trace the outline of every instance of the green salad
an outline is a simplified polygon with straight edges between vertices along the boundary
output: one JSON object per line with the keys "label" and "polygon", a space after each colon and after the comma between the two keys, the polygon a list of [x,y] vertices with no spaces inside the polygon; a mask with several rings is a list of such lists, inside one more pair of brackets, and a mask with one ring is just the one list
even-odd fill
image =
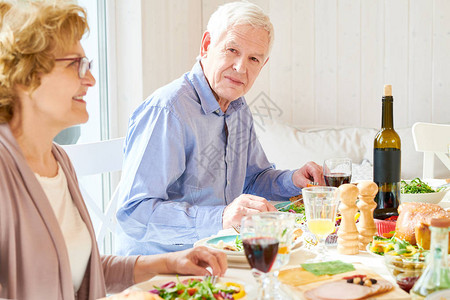
{"label": "green salad", "polygon": [[409,184],[406,181],[402,180],[401,183],[401,193],[406,194],[411,194],[428,193],[432,193],[439,192],[442,188],[435,190],[429,186],[429,185],[418,178],[414,178]]}
{"label": "green salad", "polygon": [[296,204],[298,203],[294,203],[286,207],[278,209],[278,211],[283,212],[287,212],[299,214],[300,215],[296,218],[296,222],[299,223],[306,223],[305,208],[303,203]]}
{"label": "green salad", "polygon": [[240,284],[233,282],[228,282],[213,284],[210,277],[208,277],[204,280],[200,279],[191,279],[181,282],[177,277],[177,282],[171,281],[161,286],[154,286],[154,289],[148,292],[159,295],[162,298],[166,300],[183,300],[198,299],[203,300],[238,299],[242,298],[246,295],[244,287]]}

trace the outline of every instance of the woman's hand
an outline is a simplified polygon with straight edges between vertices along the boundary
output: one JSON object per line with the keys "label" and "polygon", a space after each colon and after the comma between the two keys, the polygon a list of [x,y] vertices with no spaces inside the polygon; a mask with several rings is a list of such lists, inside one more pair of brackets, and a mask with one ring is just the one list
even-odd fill
{"label": "woman's hand", "polygon": [[204,247],[204,245],[182,251],[156,255],[140,256],[136,262],[134,270],[134,276],[135,284],[149,279],[158,274],[175,274],[198,275],[203,276],[212,274],[205,268],[210,267],[213,275],[221,276],[225,273],[227,266],[226,254],[222,252]]}
{"label": "woman's hand", "polygon": [[205,268],[209,266],[212,269],[212,275],[222,276],[225,272],[227,268],[227,261],[225,253],[202,246],[199,246],[185,251],[175,252],[167,254],[167,261],[166,263],[170,273],[207,276],[205,275],[211,275],[211,273]]}

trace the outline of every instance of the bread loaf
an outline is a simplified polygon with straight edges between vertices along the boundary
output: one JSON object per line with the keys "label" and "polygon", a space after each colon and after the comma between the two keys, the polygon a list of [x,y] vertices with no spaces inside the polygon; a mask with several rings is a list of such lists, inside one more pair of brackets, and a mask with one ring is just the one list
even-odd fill
{"label": "bread loaf", "polygon": [[432,218],[450,217],[450,214],[441,207],[439,205],[426,203],[419,203],[414,202],[410,203],[403,203],[398,207],[399,216],[396,225],[396,237],[406,241],[413,245],[418,245],[428,250],[430,246],[430,234],[429,225]]}

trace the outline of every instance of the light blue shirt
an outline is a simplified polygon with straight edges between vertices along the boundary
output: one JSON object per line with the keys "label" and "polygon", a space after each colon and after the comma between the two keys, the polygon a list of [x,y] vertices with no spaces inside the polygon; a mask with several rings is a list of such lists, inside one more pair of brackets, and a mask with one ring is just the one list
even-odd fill
{"label": "light blue shirt", "polygon": [[251,112],[243,97],[231,102],[225,114],[221,109],[204,75],[200,62],[197,62],[191,71],[169,84],[157,90],[135,110],[130,119],[124,150],[125,154],[122,176],[120,198],[120,207],[117,213],[118,227],[116,248],[119,255],[162,253],[190,248],[198,240],[217,233],[222,227],[222,216],[224,208],[242,193],[258,195],[271,200],[284,200],[299,193],[300,189],[294,186],[292,180],[293,171],[275,170],[273,165],[269,163],[255,133]]}

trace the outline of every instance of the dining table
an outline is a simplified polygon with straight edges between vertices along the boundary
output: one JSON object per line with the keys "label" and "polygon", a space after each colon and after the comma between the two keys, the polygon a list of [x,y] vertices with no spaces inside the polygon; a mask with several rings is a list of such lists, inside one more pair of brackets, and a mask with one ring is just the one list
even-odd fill
{"label": "dining table", "polygon": [[[333,260],[339,260],[359,266],[364,270],[368,270],[393,283],[397,292],[395,300],[404,300],[411,299],[409,295],[398,287],[384,263],[383,257],[375,254],[370,253],[364,250],[355,255],[346,255],[338,253],[336,244],[327,246],[329,257]],[[248,263],[241,263],[231,262],[224,276],[228,280],[233,280],[253,289],[257,288],[257,283],[253,276]],[[314,247],[308,249],[303,246],[301,251],[292,251],[290,257],[288,264],[282,268],[282,270],[299,267],[303,263],[315,257]],[[302,290],[285,284],[281,284],[281,288],[295,300],[303,300],[304,299]],[[214,237],[229,236],[237,233],[233,228],[219,231]],[[173,279],[173,275],[159,275],[151,279],[151,281],[160,282]],[[195,245],[202,245],[211,238],[206,238],[200,241]],[[250,295],[248,299],[255,299],[254,295]],[[368,299],[379,299],[374,297]]]}
{"label": "dining table", "polygon": [[[389,272],[384,262],[384,257],[361,249],[358,254],[352,255],[347,255],[339,253],[337,249],[337,244],[335,241],[327,244],[328,256],[333,260],[339,260],[344,262],[353,264],[356,268],[376,275],[380,278],[384,279],[390,282],[395,286],[394,290],[385,294],[375,295],[367,299],[384,299],[407,300],[411,299],[410,295],[401,289],[396,283],[393,277]],[[229,280],[241,283],[252,292],[245,300],[255,300],[255,289],[257,289],[258,285],[252,274],[250,267],[243,256],[240,261],[228,260],[229,265],[227,270],[223,277],[227,280]],[[301,248],[291,252],[288,264],[281,269],[282,271],[294,268],[299,268],[302,263],[314,258],[316,254],[314,248],[303,245]],[[304,289],[285,284],[281,284],[281,288],[289,294],[293,300],[302,300],[306,299],[303,294]],[[237,234],[236,229],[231,228],[222,230],[213,236],[202,239],[195,243],[195,246],[204,245],[213,238],[223,237]],[[156,282],[162,282],[175,279],[175,275],[158,275],[149,280],[149,283]],[[450,191],[439,204],[443,209],[450,210]],[[144,284],[144,286],[150,286],[151,284]]]}

